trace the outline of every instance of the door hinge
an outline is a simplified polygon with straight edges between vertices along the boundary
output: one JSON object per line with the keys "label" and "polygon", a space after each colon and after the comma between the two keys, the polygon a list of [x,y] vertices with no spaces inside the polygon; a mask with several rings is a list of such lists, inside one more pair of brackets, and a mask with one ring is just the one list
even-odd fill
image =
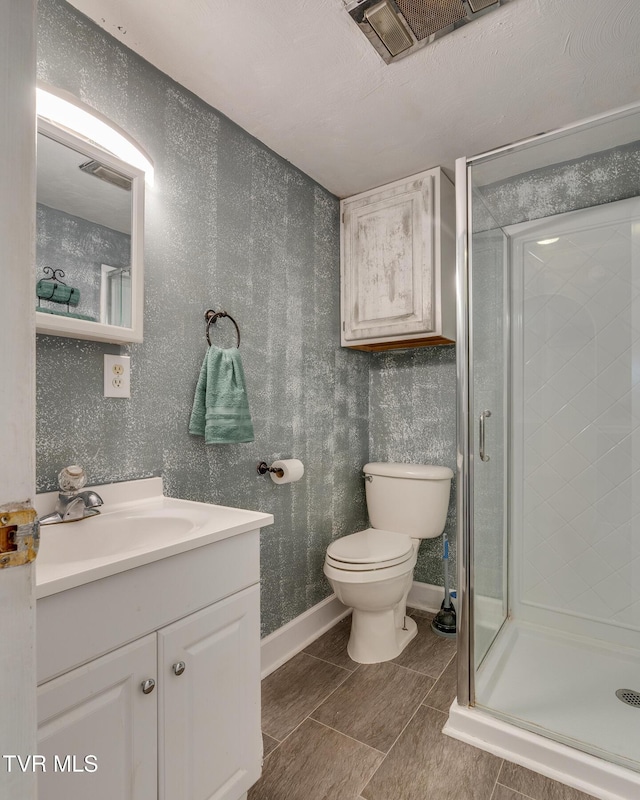
{"label": "door hinge", "polygon": [[26,503],[19,503],[0,507],[0,569],[27,564],[35,560],[39,549],[40,533],[40,527],[36,512],[33,508]]}

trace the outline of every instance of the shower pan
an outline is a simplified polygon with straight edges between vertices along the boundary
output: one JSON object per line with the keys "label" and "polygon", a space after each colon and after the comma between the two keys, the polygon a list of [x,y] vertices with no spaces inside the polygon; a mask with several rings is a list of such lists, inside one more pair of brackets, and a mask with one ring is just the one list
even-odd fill
{"label": "shower pan", "polygon": [[459,599],[458,694],[444,732],[606,800],[631,800],[640,796],[640,108],[636,105],[456,163],[458,230],[458,496]]}

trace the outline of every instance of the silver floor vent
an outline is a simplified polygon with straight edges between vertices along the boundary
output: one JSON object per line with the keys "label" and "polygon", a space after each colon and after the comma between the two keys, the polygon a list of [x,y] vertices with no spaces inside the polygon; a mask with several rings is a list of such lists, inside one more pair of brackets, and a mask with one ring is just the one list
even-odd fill
{"label": "silver floor vent", "polygon": [[629,705],[640,708],[640,692],[634,690],[626,689],[620,689],[615,692],[617,698],[623,702]]}
{"label": "silver floor vent", "polygon": [[386,63],[408,55],[423,46],[488,12],[497,8],[509,0],[344,0],[348,12]]}

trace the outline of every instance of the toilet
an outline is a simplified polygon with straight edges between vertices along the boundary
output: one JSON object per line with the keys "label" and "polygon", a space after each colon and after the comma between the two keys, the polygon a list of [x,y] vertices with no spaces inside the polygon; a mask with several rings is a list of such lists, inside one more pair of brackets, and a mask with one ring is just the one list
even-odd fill
{"label": "toilet", "polygon": [[351,633],[347,649],[350,658],[359,663],[378,663],[397,657],[417,633],[416,621],[406,616],[406,601],[412,582],[420,540],[441,536],[445,526],[453,471],[447,467],[428,465],[374,462],[365,465],[363,470],[369,516],[372,527],[337,539],[329,545],[325,558],[324,573],[340,601],[353,609]]}

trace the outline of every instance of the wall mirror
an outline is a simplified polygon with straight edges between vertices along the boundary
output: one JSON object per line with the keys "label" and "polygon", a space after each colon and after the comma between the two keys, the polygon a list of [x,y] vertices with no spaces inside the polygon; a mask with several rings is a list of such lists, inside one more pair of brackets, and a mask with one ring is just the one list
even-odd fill
{"label": "wall mirror", "polygon": [[110,342],[141,342],[143,332],[143,229],[145,172],[72,131],[39,116],[37,144],[36,269],[34,296],[36,307],[36,329],[39,333]]}

